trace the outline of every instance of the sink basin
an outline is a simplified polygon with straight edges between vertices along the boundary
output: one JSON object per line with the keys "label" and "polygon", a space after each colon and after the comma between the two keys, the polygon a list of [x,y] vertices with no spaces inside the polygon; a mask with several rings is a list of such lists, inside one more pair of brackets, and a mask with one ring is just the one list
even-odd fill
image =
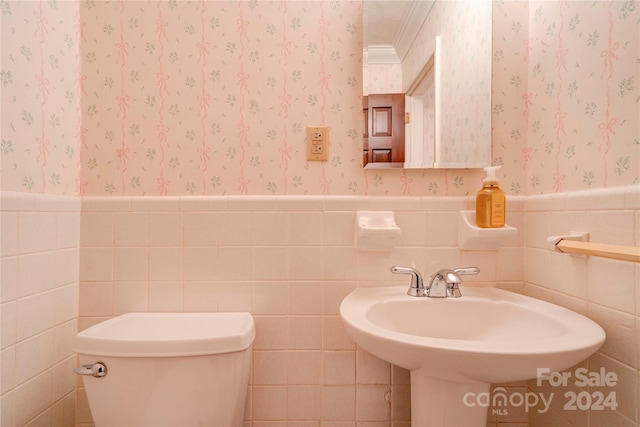
{"label": "sink basin", "polygon": [[[490,287],[465,288],[461,298],[443,298],[413,297],[406,295],[406,286],[385,287],[357,288],[344,299],[340,308],[340,313],[348,332],[357,344],[375,356],[411,371],[412,400],[416,398],[415,394],[438,396],[443,386],[447,389],[448,403],[439,405],[445,407],[452,402],[456,404],[445,417],[442,407],[426,409],[425,398],[420,399],[421,405],[412,405],[412,417],[414,425],[422,427],[433,425],[486,425],[486,407],[483,416],[477,410],[473,416],[465,418],[461,409],[464,393],[488,391],[490,384],[524,380],[537,377],[537,368],[548,368],[552,373],[571,367],[592,355],[605,341],[605,333],[601,327],[586,317],[558,306],[518,294]],[[460,396],[451,399],[452,389],[460,386]],[[441,412],[442,417],[438,418],[436,412]]]}

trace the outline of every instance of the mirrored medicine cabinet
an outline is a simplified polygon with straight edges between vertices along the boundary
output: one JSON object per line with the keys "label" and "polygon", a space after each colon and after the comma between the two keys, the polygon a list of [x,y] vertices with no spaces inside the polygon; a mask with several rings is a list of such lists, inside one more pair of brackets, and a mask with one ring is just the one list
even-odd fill
{"label": "mirrored medicine cabinet", "polygon": [[363,165],[366,169],[402,168],[413,169],[440,168],[481,168],[491,165],[491,69],[492,5],[490,0],[427,1],[423,0],[364,0],[363,7]]}

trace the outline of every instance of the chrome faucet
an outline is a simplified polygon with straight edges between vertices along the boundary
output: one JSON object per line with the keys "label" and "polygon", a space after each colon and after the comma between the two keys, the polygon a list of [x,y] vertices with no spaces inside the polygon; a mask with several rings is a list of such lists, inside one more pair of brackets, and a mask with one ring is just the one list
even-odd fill
{"label": "chrome faucet", "polygon": [[447,269],[442,269],[431,276],[431,280],[427,288],[424,286],[424,282],[420,273],[415,268],[392,266],[390,272],[398,274],[406,274],[411,275],[411,283],[407,294],[416,297],[431,297],[435,298],[454,297],[461,297],[459,286],[462,282],[460,275],[474,275],[479,273],[479,268],[475,267],[458,268],[453,270]]}

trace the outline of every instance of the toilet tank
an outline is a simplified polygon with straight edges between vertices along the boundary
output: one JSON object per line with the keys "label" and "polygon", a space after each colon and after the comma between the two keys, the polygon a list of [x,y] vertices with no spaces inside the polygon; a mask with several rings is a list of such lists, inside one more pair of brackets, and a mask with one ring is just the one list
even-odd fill
{"label": "toilet tank", "polygon": [[106,366],[106,374],[102,377],[82,376],[85,385],[90,408],[96,427],[121,426],[141,427],[182,426],[236,427],[242,424],[250,368],[251,348],[255,335],[254,318],[248,313],[129,313],[97,324],[79,333],[76,337],[74,350],[78,352],[80,365],[92,365],[99,362]]}

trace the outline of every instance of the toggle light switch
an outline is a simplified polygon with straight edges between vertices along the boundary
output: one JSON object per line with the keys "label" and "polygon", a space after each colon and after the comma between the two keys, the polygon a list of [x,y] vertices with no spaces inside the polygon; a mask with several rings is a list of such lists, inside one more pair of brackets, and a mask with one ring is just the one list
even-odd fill
{"label": "toggle light switch", "polygon": [[328,126],[308,126],[306,133],[307,159],[309,161],[328,161]]}

